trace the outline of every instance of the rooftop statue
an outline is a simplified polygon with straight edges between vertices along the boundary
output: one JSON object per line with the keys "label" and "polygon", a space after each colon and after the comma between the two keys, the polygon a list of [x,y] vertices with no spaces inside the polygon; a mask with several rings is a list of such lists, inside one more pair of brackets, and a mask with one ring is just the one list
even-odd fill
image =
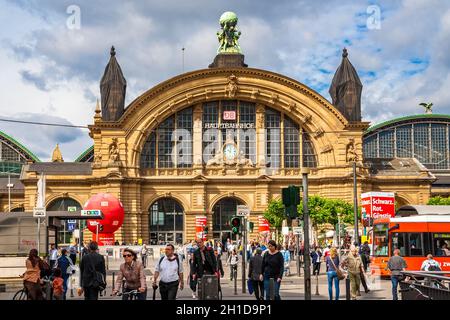
{"label": "rooftop statue", "polygon": [[241,49],[239,45],[238,40],[241,34],[241,32],[236,29],[237,21],[238,23],[238,18],[236,14],[232,12],[226,12],[221,15],[219,22],[221,26],[221,31],[217,32],[217,35],[220,45],[217,52],[218,54],[225,53],[225,54],[230,53],[241,53]]}

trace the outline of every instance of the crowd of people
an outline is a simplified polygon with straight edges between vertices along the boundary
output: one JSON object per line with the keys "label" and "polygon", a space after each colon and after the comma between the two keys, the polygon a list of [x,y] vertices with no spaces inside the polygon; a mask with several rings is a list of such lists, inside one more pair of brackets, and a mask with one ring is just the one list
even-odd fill
{"label": "crowd of people", "polygon": [[[297,254],[303,259],[303,245],[298,248],[291,241],[281,245],[272,240],[264,243],[253,240],[245,244],[229,240],[225,242],[217,241],[205,241],[199,239],[182,245],[167,244],[162,255],[155,265],[152,284],[154,291],[159,289],[162,300],[176,300],[178,291],[184,288],[184,270],[188,269],[186,280],[194,299],[197,298],[199,282],[204,275],[215,275],[218,280],[219,292],[221,292],[220,279],[225,276],[224,265],[228,267],[230,282],[235,281],[244,255],[248,264],[247,284],[257,300],[281,299],[280,288],[283,278],[290,275],[290,264]],[[57,248],[52,244],[46,259],[41,259],[36,249],[31,250],[26,261],[26,271],[23,278],[25,287],[31,300],[43,300],[42,283],[43,278],[51,279],[53,298],[57,300],[66,300],[69,280],[76,269],[77,255],[81,252],[79,264],[80,278],[78,294],[84,296],[86,300],[97,300],[100,292],[106,288],[106,276],[105,259],[99,252],[97,243],[92,241],[87,247],[76,243],[66,248]],[[321,264],[325,263],[329,300],[340,300],[340,281],[347,277],[350,282],[350,291],[351,299],[356,300],[360,293],[361,284],[366,293],[370,292],[365,275],[370,264],[370,247],[366,241],[361,246],[351,245],[348,251],[329,245],[323,248],[313,245],[310,252],[312,272],[312,276],[320,276]],[[147,264],[147,258],[150,248],[144,243],[139,251],[129,248],[121,250],[123,261],[119,268],[112,294],[117,295],[122,288],[122,299],[132,298],[126,293],[135,292],[135,299],[143,300],[147,299],[147,287],[145,271]],[[401,273],[407,266],[405,261],[400,255],[400,250],[395,249],[386,267],[391,271],[392,295],[394,300],[398,299],[398,284],[401,279]],[[439,263],[429,254],[420,268],[424,271],[440,271]],[[271,278],[273,281],[273,292],[269,290]],[[137,259],[140,254],[141,260]]]}

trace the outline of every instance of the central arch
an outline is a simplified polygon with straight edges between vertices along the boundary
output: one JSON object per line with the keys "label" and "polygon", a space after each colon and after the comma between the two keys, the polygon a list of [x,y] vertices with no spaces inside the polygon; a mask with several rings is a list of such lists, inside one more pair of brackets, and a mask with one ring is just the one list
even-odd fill
{"label": "central arch", "polygon": [[[128,162],[139,167],[141,151],[148,137],[161,123],[165,119],[185,108],[207,102],[225,99],[231,99],[254,102],[284,113],[288,113],[293,120],[304,128],[306,132],[313,134],[311,141],[317,151],[326,150],[318,154],[318,163],[324,166],[336,164],[336,152],[332,146],[337,144],[339,139],[338,134],[327,134],[331,132],[337,132],[346,130],[348,122],[337,109],[317,92],[294,80],[278,74],[262,70],[247,68],[241,69],[210,69],[200,70],[178,76],[168,80],[151,89],[133,101],[119,121],[118,125],[124,129],[125,137],[129,144],[133,146],[128,154]],[[227,87],[230,75],[236,76],[237,91],[231,97]]]}
{"label": "central arch", "polygon": [[160,198],[152,203],[149,208],[149,219],[150,245],[157,245],[169,243],[176,244],[183,244],[184,216],[184,209],[178,201],[170,197],[163,197],[165,198]]}
{"label": "central arch", "polygon": [[236,241],[236,236],[231,233],[231,229],[230,222],[231,218],[236,215],[237,205],[244,205],[245,203],[241,200],[235,197],[225,197],[217,201],[213,207],[212,212],[212,220],[213,236],[214,240],[219,240],[225,245],[228,238]]}

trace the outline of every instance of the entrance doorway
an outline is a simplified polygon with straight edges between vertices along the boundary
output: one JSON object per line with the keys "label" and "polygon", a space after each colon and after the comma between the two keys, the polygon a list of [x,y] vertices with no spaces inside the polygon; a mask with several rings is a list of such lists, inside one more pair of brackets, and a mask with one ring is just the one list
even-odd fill
{"label": "entrance doorway", "polygon": [[181,205],[175,200],[171,198],[163,198],[156,201],[150,206],[149,215],[150,245],[160,245],[168,243],[177,244],[183,244],[183,227],[184,211]]}
{"label": "entrance doorway", "polygon": [[213,209],[213,238],[217,241],[221,241],[225,246],[227,239],[236,240],[236,235],[232,234],[230,224],[232,217],[236,215],[237,205],[242,205],[243,203],[239,200],[235,198],[225,198],[216,203]]}

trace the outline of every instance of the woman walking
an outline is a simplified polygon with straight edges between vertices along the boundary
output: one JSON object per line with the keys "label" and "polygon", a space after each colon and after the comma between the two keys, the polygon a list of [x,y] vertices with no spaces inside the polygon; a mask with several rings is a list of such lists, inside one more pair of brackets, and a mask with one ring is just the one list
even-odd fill
{"label": "woman walking", "polygon": [[230,265],[230,281],[234,281],[233,280],[236,275],[237,278],[237,271],[239,258],[237,254],[236,250],[233,250],[227,262],[227,266]]}
{"label": "woman walking", "polygon": [[259,280],[264,281],[264,288],[266,300],[270,300],[270,289],[269,291],[270,283],[270,278],[274,279],[274,300],[281,300],[279,293],[281,283],[283,274],[284,264],[284,260],[282,255],[277,249],[277,245],[274,240],[270,240],[268,244],[268,251],[264,254],[263,258],[262,269],[262,273]]}
{"label": "woman walking", "polygon": [[38,251],[35,249],[31,249],[28,257],[26,261],[26,270],[24,274],[24,286],[27,290],[29,300],[43,300],[41,285],[40,275],[41,271],[40,269],[41,259],[38,255]]}
{"label": "woman walking", "polygon": [[329,255],[327,255],[326,260],[327,277],[328,281],[328,286],[329,300],[333,300],[333,283],[334,281],[335,289],[335,300],[339,300],[340,290],[339,283],[340,281],[337,273],[338,267],[340,263],[338,254],[337,253],[337,249],[334,247],[329,250]]}

